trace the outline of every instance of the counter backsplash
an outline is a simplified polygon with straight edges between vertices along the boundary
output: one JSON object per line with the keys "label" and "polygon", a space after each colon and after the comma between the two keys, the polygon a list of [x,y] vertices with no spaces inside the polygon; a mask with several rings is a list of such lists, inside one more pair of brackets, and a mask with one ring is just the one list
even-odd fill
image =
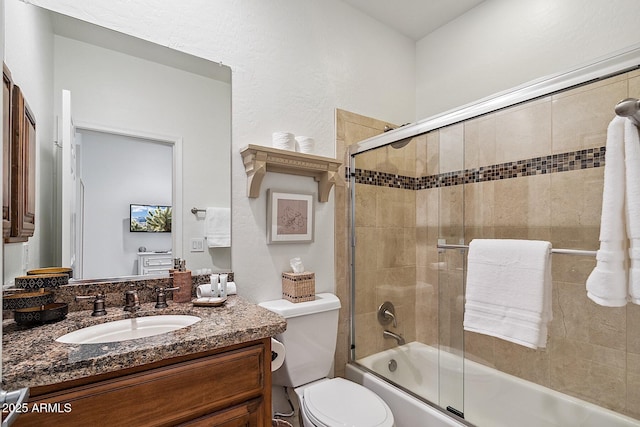
{"label": "counter backsplash", "polygon": [[[157,277],[143,278],[133,277],[128,280],[110,279],[85,280],[81,282],[64,285],[54,289],[48,289],[54,292],[56,302],[62,302],[67,303],[69,312],[85,310],[91,310],[93,306],[92,300],[75,301],[75,296],[94,296],[100,293],[104,294],[107,309],[111,307],[124,307],[124,292],[133,288],[137,290],[140,303],[156,302],[156,298],[154,288],[159,287],[172,288],[172,277]],[[192,287],[191,291],[192,297],[196,298],[196,289],[198,285],[210,282],[210,274],[192,276]],[[14,288],[3,291],[4,296],[25,292],[34,292],[29,290]],[[3,309],[3,319],[13,318],[13,311]],[[234,272],[222,271],[217,273],[227,273],[230,281],[234,281]],[[172,300],[173,292],[167,292],[167,299]]]}

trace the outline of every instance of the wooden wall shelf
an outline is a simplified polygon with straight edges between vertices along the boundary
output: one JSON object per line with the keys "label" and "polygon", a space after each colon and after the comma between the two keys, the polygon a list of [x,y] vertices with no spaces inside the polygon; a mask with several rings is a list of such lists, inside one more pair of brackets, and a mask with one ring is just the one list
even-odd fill
{"label": "wooden wall shelf", "polygon": [[331,190],[338,178],[338,170],[342,163],[332,158],[300,153],[291,151],[256,145],[249,145],[241,150],[247,178],[247,195],[250,199],[259,197],[261,184],[266,172],[273,172],[313,177],[318,183],[318,201],[327,202]]}

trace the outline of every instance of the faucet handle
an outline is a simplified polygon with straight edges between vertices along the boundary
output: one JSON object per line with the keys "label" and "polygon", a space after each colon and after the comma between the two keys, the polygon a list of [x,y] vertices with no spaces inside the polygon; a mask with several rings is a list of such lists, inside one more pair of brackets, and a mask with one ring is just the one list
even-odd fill
{"label": "faucet handle", "polygon": [[393,321],[393,326],[397,328],[397,320],[395,314],[395,309],[392,303],[388,301],[386,301],[378,307],[378,312],[377,316],[378,320],[381,325],[385,325]]}
{"label": "faucet handle", "polygon": [[100,293],[95,296],[75,296],[75,301],[78,302],[81,300],[93,300],[93,309],[92,316],[99,316],[106,315],[105,294]]}
{"label": "faucet handle", "polygon": [[140,308],[140,304],[137,289],[132,287],[132,289],[125,291],[125,302],[124,311],[136,311]]}
{"label": "faucet handle", "polygon": [[155,308],[164,308],[168,307],[168,305],[166,301],[166,291],[172,291],[180,289],[177,287],[166,288],[162,287],[155,287],[154,290],[156,293],[156,303]]}

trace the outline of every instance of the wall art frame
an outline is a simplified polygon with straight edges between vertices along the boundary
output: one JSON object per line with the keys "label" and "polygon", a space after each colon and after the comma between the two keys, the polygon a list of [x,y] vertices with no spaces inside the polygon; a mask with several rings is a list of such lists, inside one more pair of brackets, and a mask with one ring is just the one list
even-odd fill
{"label": "wall art frame", "polygon": [[267,189],[267,244],[292,243],[310,243],[314,241],[315,214],[314,205],[315,193],[303,193],[279,191],[271,189]]}

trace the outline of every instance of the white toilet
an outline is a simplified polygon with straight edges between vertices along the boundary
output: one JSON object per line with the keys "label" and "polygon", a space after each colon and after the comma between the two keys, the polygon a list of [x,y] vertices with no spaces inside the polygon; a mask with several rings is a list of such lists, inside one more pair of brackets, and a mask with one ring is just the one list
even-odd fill
{"label": "white toilet", "polygon": [[335,295],[328,293],[317,294],[315,301],[292,303],[284,299],[264,302],[259,305],[283,316],[287,321],[287,328],[285,332],[275,337],[285,346],[286,354],[283,365],[273,373],[273,384],[294,388],[298,399],[304,427],[333,427],[342,426],[365,427],[394,427],[394,417],[387,404],[373,392],[358,384],[341,378],[327,379],[333,362],[336,343],[340,301]]}

